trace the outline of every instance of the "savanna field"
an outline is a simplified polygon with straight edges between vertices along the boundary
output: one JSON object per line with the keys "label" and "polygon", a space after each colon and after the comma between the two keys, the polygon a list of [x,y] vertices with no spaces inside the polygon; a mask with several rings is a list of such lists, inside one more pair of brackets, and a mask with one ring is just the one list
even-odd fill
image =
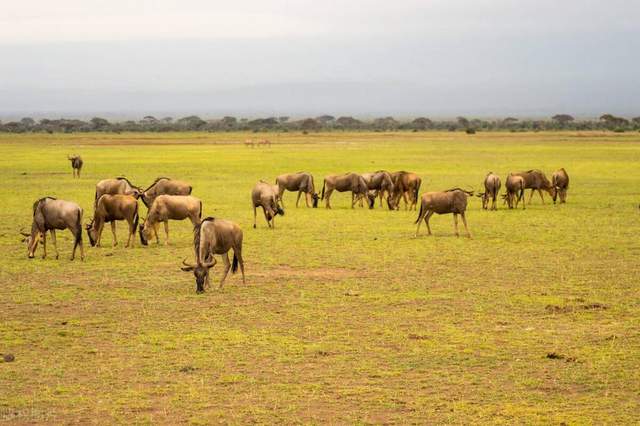
{"label": "savanna field", "polygon": [[[0,353],[15,355],[14,362],[0,362],[0,421],[15,423],[406,423],[459,423],[630,424],[638,421],[640,405],[640,134],[603,132],[515,133],[337,133],[267,135],[273,147],[247,148],[242,142],[255,134],[228,133],[0,135]],[[110,227],[105,226],[101,248],[91,248],[83,232],[86,260],[69,261],[73,241],[68,231],[57,231],[60,259],[55,261],[49,240],[49,258],[42,260],[42,246],[30,261],[18,230],[31,227],[33,201],[47,195],[78,202],[84,209],[84,223],[90,221],[96,181],[122,175],[144,188],[160,175],[190,182],[204,205],[204,215],[236,221],[244,231],[245,286],[238,275],[230,275],[222,292],[217,289],[222,263],[215,266],[210,290],[197,296],[193,275],[179,270],[182,259],[193,260],[191,222],[170,222],[170,245],[124,248],[126,225],[118,222],[119,245],[112,249]],[[470,197],[467,218],[473,239],[454,237],[452,215],[432,216],[432,236],[414,236],[417,211],[350,208],[350,193],[333,193],[332,210],[295,207],[295,193],[284,194],[285,216],[276,218],[276,230],[268,229],[260,210],[257,229],[252,228],[251,188],[260,178],[272,183],[278,174],[303,170],[313,173],[318,192],[325,174],[409,170],[423,177],[421,192],[459,187],[478,191],[487,172],[494,171],[504,180],[508,172],[540,168],[548,175],[563,166],[571,178],[567,204],[554,206],[546,193],[544,206],[537,194],[525,211],[515,210],[482,211],[480,198]],[[80,153],[85,161],[81,179],[73,179],[67,154]]]}

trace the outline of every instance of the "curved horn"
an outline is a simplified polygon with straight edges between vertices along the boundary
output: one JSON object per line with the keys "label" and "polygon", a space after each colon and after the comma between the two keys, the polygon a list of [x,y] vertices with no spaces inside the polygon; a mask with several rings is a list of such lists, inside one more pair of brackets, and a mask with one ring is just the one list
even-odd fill
{"label": "curved horn", "polygon": [[193,267],[195,267],[195,265],[187,263],[186,258],[182,260],[182,262],[184,266]]}
{"label": "curved horn", "polygon": [[26,233],[22,230],[25,228],[21,228],[19,232],[22,235],[26,237],[28,237],[31,235],[28,233]]}
{"label": "curved horn", "polygon": [[217,263],[216,259],[212,256],[210,261],[203,264],[203,266],[208,267],[206,268],[210,268],[212,267]]}

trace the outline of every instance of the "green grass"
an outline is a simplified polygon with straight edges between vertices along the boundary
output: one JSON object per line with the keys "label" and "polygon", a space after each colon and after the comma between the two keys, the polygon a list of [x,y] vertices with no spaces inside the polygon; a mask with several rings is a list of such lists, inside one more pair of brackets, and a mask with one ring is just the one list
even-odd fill
{"label": "green grass", "polygon": [[[640,136],[634,133],[557,133],[341,133],[272,135],[273,148],[244,148],[245,134],[178,134],[0,135],[0,194],[0,353],[14,353],[16,362],[0,364],[0,420],[78,423],[98,422],[175,423],[245,422],[320,423],[633,423],[640,411],[640,303],[638,299],[640,210]],[[171,245],[124,249],[125,225],[118,224],[119,246],[112,250],[110,230],[105,228],[102,248],[86,248],[86,262],[70,262],[71,238],[67,232],[57,233],[61,259],[28,259],[17,229],[30,226],[32,202],[46,194],[80,203],[89,221],[96,181],[123,174],[142,187],[161,175],[191,181],[207,215],[234,220],[243,228],[247,285],[230,275],[224,289],[196,296],[194,278],[178,269],[182,258],[193,258],[190,223],[171,222]],[[454,238],[452,216],[433,216],[431,224],[435,236],[414,238],[416,212],[350,209],[348,194],[334,194],[333,210],[294,208],[295,194],[285,193],[286,216],[276,218],[276,230],[268,230],[260,212],[257,229],[252,229],[251,188],[259,178],[271,182],[280,172],[311,171],[319,188],[325,174],[407,169],[423,177],[422,191],[459,187],[479,189],[486,173],[539,168],[548,173],[565,166],[572,180],[567,205],[542,205],[537,197],[526,211],[482,212],[479,198],[471,198],[467,216],[474,239]],[[82,179],[73,180],[66,153],[79,152],[85,160]],[[597,302],[607,309],[586,309]],[[552,351],[565,358],[547,359]],[[216,265],[213,285],[221,274]]]}

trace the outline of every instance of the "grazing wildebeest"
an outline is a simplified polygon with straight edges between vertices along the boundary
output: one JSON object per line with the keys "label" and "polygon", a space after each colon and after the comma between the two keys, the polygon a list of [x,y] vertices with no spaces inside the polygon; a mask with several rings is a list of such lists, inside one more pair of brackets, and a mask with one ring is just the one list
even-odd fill
{"label": "grazing wildebeest", "polygon": [[269,227],[275,227],[275,216],[279,214],[284,216],[284,211],[278,203],[278,185],[271,185],[261,180],[253,187],[251,195],[252,203],[254,214],[254,221],[253,228],[256,228],[257,207],[262,206],[264,214]]}
{"label": "grazing wildebeest", "polygon": [[269,140],[265,139],[262,139],[258,141],[258,145],[263,145],[270,148],[271,146],[271,142]]}
{"label": "grazing wildebeest", "polygon": [[465,214],[467,203],[467,196],[473,195],[473,191],[466,191],[458,188],[454,188],[443,192],[428,192],[422,195],[421,200],[421,205],[417,220],[414,222],[418,224],[416,234],[417,237],[422,220],[424,219],[428,230],[428,235],[431,235],[429,220],[434,213],[441,214],[453,213],[455,231],[455,235],[459,237],[457,215],[460,214],[466,231],[470,239],[471,235],[468,229]]}
{"label": "grazing wildebeest", "polygon": [[501,186],[501,182],[499,176],[493,173],[494,172],[489,172],[486,176],[484,182],[485,191],[478,195],[482,200],[482,208],[487,211],[490,199],[492,203],[491,210],[497,210],[497,199]]}
{"label": "grazing wildebeest", "polygon": [[551,183],[542,171],[534,169],[523,172],[514,173],[512,174],[517,175],[523,177],[525,181],[525,189],[531,189],[530,197],[528,202],[530,205],[535,191],[537,190],[544,205],[544,200],[542,190],[545,190],[553,197],[555,193],[555,189]]}
{"label": "grazing wildebeest", "polygon": [[255,144],[253,140],[249,139],[246,139],[244,143],[245,146],[249,147],[254,148]]}
{"label": "grazing wildebeest", "polygon": [[[242,255],[242,248],[243,234],[241,228],[235,223],[225,220],[208,217],[194,227],[194,238],[195,264],[189,264],[183,259],[183,271],[193,271],[196,281],[196,293],[203,293],[205,286],[209,288],[209,270],[217,263],[213,255],[222,255],[225,268],[219,287],[222,288],[230,268],[232,273],[236,273],[239,264],[241,271],[243,284],[245,283],[244,266]],[[232,248],[234,253],[232,266],[229,260],[228,253]]]}
{"label": "grazing wildebeest", "polygon": [[57,246],[55,230],[60,230],[69,229],[73,235],[74,239],[74,243],[71,260],[74,260],[76,249],[80,245],[81,259],[84,260],[84,256],[82,240],[82,223],[83,209],[77,204],[73,202],[58,199],[51,197],[45,197],[36,201],[33,205],[33,220],[30,235],[21,231],[21,234],[26,237],[23,241],[27,242],[28,252],[28,257],[33,258],[40,239],[42,239],[43,249],[43,259],[47,256],[46,246],[46,231],[50,232],[56,255],[57,260],[59,255]]}
{"label": "grazing wildebeest", "polygon": [[555,190],[553,196],[553,201],[555,205],[558,194],[560,198],[560,203],[566,203],[567,192],[569,185],[569,176],[564,168],[561,168],[552,174],[552,184]]}
{"label": "grazing wildebeest", "polygon": [[300,172],[296,173],[286,174],[281,175],[276,178],[276,183],[278,186],[278,195],[284,209],[283,197],[282,197],[285,190],[289,191],[298,192],[296,207],[298,207],[300,198],[303,193],[305,194],[305,198],[306,206],[309,207],[309,198],[312,199],[313,208],[317,208],[319,196],[315,191],[314,180],[312,174],[305,172]]}
{"label": "grazing wildebeest", "polygon": [[165,245],[169,244],[169,235],[168,220],[183,220],[188,218],[194,226],[200,222],[202,210],[202,203],[198,198],[188,195],[167,195],[163,194],[156,197],[150,209],[146,218],[139,227],[140,240],[143,245],[148,245],[148,241],[151,237],[152,231],[155,236],[157,244],[159,244],[159,239],[157,229],[159,223],[163,221],[166,238]]}
{"label": "grazing wildebeest", "polygon": [[126,220],[129,226],[129,230],[127,242],[125,247],[133,246],[135,241],[135,233],[138,226],[138,203],[136,198],[132,195],[117,194],[113,195],[109,194],[105,194],[100,197],[95,210],[93,218],[90,223],[86,225],[87,232],[91,246],[96,246],[100,247],[103,228],[106,222],[110,222],[113,239],[112,246],[117,246],[116,227],[116,221],[122,220]]}
{"label": "grazing wildebeest", "polygon": [[525,179],[521,176],[510,173],[507,177],[505,182],[506,194],[504,195],[505,203],[506,201],[510,209],[517,208],[520,201],[522,201],[523,207],[523,211],[526,207],[525,206],[524,194],[525,196]]}
{"label": "grazing wildebeest", "polygon": [[[361,174],[367,184],[369,191],[374,191],[376,192],[369,195],[373,195],[375,201],[375,196],[379,196],[380,206],[382,207],[385,196],[386,194],[389,209],[394,210],[393,198],[390,198],[393,191],[394,185],[391,175],[388,171],[380,170],[375,172]],[[372,203],[369,208],[373,208]]]}
{"label": "grazing wildebeest", "polygon": [[80,155],[75,155],[71,156],[67,155],[69,161],[70,160],[74,177],[80,178],[80,173],[83,165],[83,161]]}
{"label": "grazing wildebeest", "polygon": [[96,184],[94,203],[94,210],[99,199],[102,195],[108,194],[112,195],[119,194],[131,195],[138,198],[142,192],[141,188],[134,185],[125,177],[120,177],[113,179],[108,179],[102,180]]}
{"label": "grazing wildebeest", "polygon": [[402,196],[405,206],[405,210],[410,209],[416,209],[421,182],[421,178],[415,173],[403,171],[398,171],[400,172],[391,173],[391,177],[394,185],[393,192],[391,198],[393,205],[396,209],[399,209],[400,199]]}
{"label": "grazing wildebeest", "polygon": [[158,177],[148,188],[143,191],[140,197],[147,208],[151,207],[156,197],[160,195],[190,195],[192,191],[192,186],[185,182],[164,177]]}
{"label": "grazing wildebeest", "polygon": [[[326,199],[326,208],[331,209],[330,198],[334,190],[340,192],[352,191],[352,199],[351,208],[353,208],[358,200],[362,199],[369,198],[369,205],[376,200],[368,197],[368,189],[367,184],[363,177],[356,173],[348,173],[341,175],[336,175],[326,176],[324,179],[321,199]],[[325,194],[325,187],[326,189],[326,195]]]}

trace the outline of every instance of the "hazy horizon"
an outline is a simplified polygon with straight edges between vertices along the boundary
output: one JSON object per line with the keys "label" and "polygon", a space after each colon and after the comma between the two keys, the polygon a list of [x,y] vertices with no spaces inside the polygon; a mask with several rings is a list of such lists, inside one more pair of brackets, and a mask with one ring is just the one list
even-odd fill
{"label": "hazy horizon", "polygon": [[122,119],[154,115],[219,117],[225,115],[248,117],[285,115],[299,117],[325,114],[370,117],[381,115],[447,117],[462,115],[477,117],[548,117],[559,112],[581,117],[596,117],[605,112],[625,116],[640,116],[640,59],[640,26],[636,22],[640,5],[622,1],[505,1],[499,0],[449,1],[404,0],[394,3],[360,0],[350,2],[274,1],[242,0],[231,4],[203,1],[97,1],[65,0],[54,3],[31,0],[6,5],[0,20],[0,117],[88,117],[96,115]]}

